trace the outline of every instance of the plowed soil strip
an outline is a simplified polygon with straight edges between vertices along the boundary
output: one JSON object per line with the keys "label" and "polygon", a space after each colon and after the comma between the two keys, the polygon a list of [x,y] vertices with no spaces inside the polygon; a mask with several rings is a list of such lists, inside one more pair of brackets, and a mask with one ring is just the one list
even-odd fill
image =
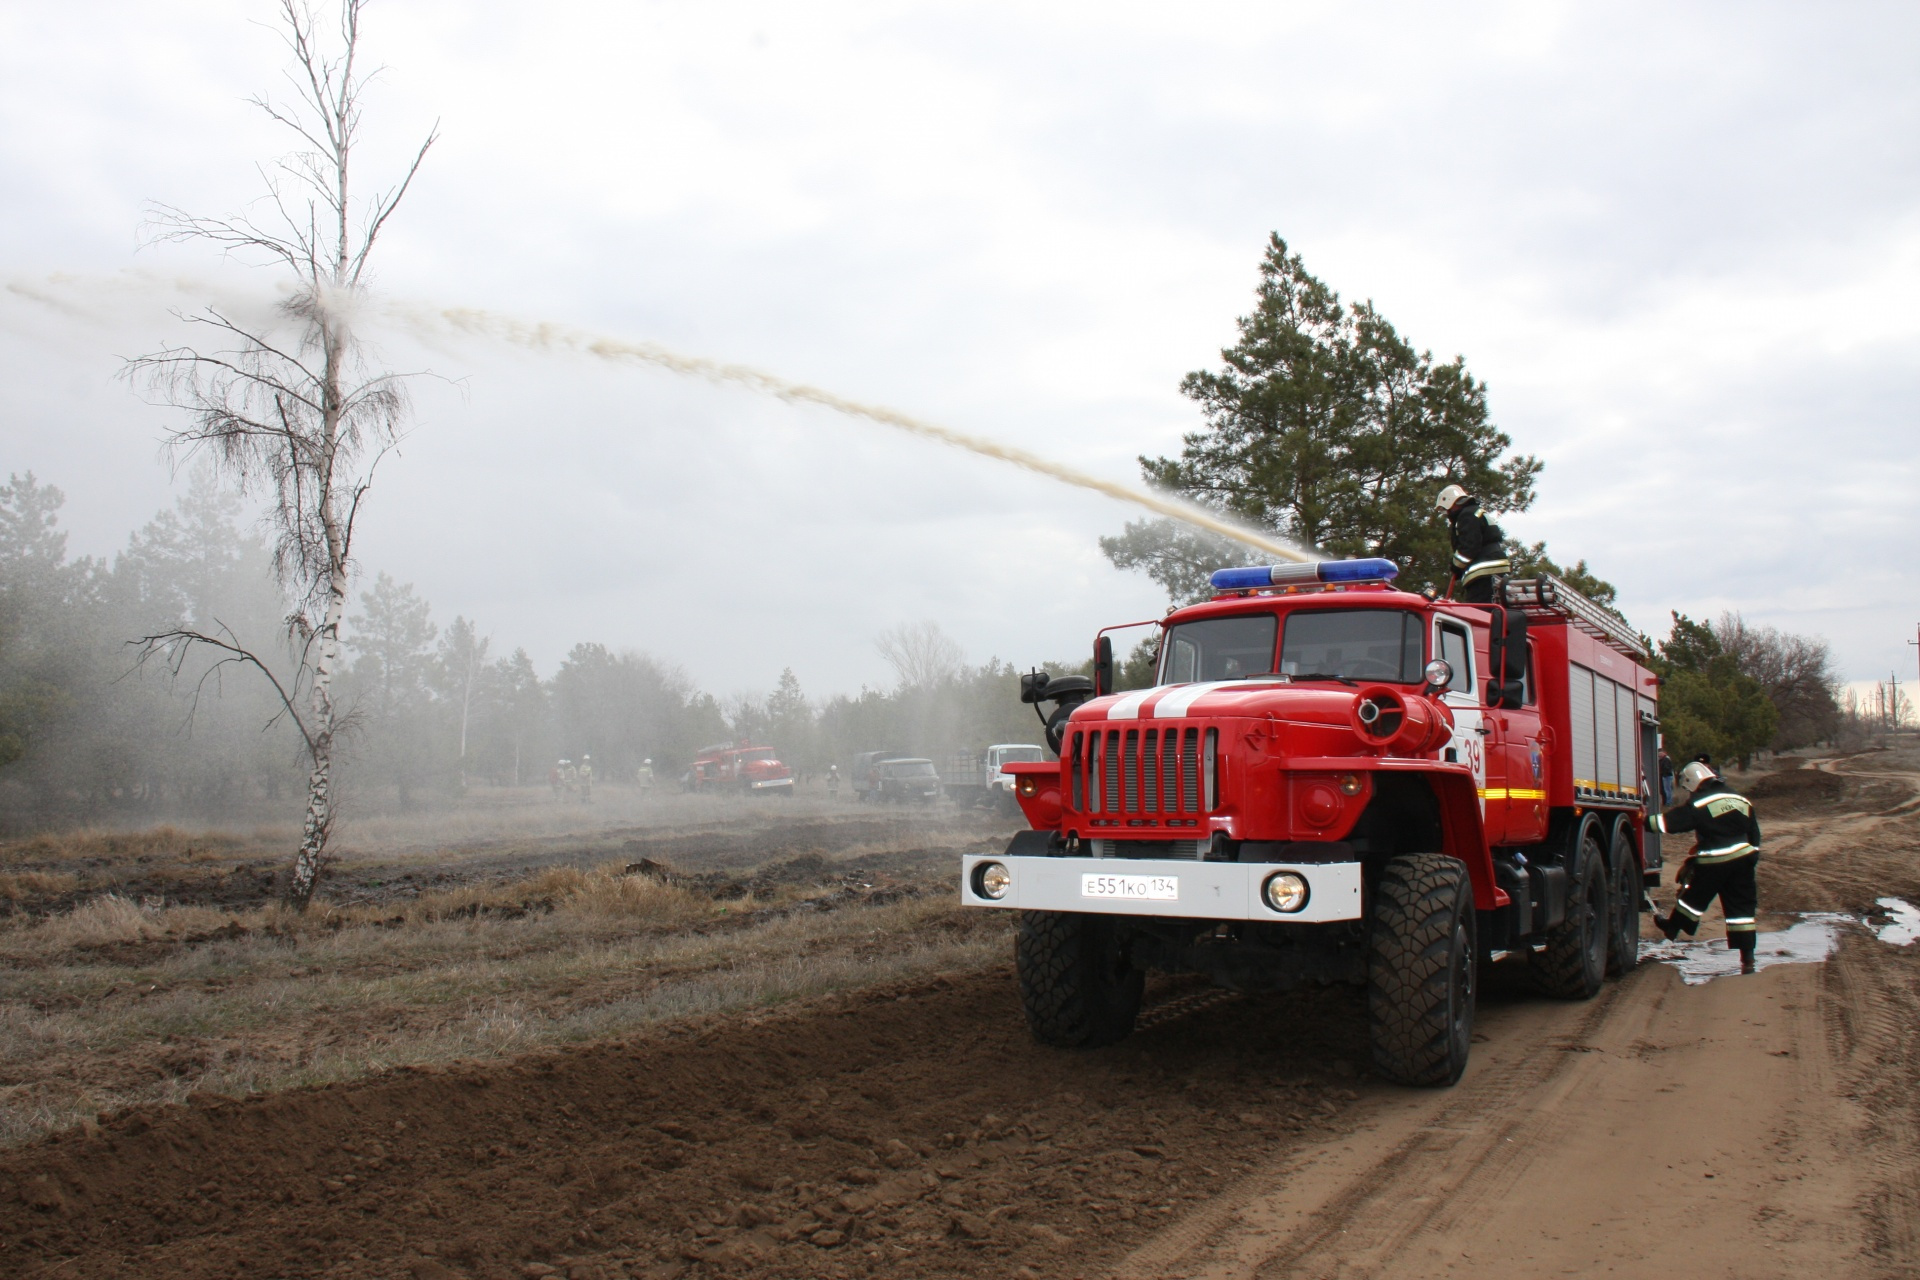
{"label": "plowed soil strip", "polygon": [[1325,1128],[1355,1096],[1344,1084],[1365,1058],[1358,999],[1343,989],[1201,1006],[1111,1049],[1069,1054],[1032,1045],[1005,970],[865,993],[798,1013],[469,1068],[403,1071],[359,1084],[140,1112],[18,1151],[0,1163],[0,1273],[25,1276],[394,1276],[518,1277],[529,1260],[600,1275],[858,1275],[1088,1274],[1284,1147]]}

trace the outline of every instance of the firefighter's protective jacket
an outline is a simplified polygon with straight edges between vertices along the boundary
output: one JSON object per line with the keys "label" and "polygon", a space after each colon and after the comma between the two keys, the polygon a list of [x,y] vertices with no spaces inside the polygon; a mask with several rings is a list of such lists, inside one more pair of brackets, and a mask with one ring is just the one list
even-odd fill
{"label": "firefighter's protective jacket", "polygon": [[1452,550],[1452,571],[1457,584],[1463,586],[1485,577],[1508,574],[1512,569],[1504,546],[1502,531],[1481,514],[1477,499],[1469,497],[1448,513]]}
{"label": "firefighter's protective jacket", "polygon": [[1719,777],[1706,779],[1687,801],[1647,820],[1648,829],[1671,834],[1694,832],[1700,845],[1693,856],[1701,865],[1727,862],[1759,853],[1761,832],[1749,801],[1731,790]]}

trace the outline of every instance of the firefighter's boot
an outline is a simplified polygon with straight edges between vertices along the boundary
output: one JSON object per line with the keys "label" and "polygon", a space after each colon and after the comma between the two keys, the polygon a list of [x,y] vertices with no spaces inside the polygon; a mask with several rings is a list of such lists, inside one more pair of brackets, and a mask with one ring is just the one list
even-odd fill
{"label": "firefighter's boot", "polygon": [[1749,975],[1755,973],[1757,969],[1755,954],[1752,950],[1742,950],[1740,954],[1740,970],[1743,975]]}
{"label": "firefighter's boot", "polygon": [[1655,922],[1660,931],[1668,941],[1674,941],[1687,922],[1677,909],[1665,917],[1656,916]]}

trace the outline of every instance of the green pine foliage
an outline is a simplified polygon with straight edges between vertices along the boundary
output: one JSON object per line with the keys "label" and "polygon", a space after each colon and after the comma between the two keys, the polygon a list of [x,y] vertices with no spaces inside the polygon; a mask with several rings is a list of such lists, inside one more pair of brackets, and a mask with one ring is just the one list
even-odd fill
{"label": "green pine foliage", "polygon": [[[1491,515],[1528,509],[1541,464],[1534,456],[1509,454],[1512,440],[1489,422],[1485,384],[1471,376],[1460,357],[1442,363],[1411,345],[1370,302],[1345,304],[1274,234],[1263,257],[1255,309],[1239,320],[1239,341],[1221,353],[1221,368],[1190,373],[1181,391],[1201,406],[1207,426],[1186,436],[1180,457],[1140,458],[1148,482],[1335,557],[1384,556],[1399,564],[1404,587],[1445,586],[1449,557],[1448,530],[1433,508],[1433,496],[1449,482],[1465,485]],[[1146,569],[1178,599],[1194,595],[1193,544],[1181,568],[1181,546],[1151,520],[1101,544],[1116,565]]]}
{"label": "green pine foliage", "polygon": [[1705,752],[1719,767],[1736,760],[1742,768],[1775,738],[1781,715],[1762,683],[1742,671],[1738,656],[1726,650],[1712,628],[1674,612],[1669,637],[1660,644],[1651,666],[1661,678],[1660,715],[1667,752],[1682,764]]}

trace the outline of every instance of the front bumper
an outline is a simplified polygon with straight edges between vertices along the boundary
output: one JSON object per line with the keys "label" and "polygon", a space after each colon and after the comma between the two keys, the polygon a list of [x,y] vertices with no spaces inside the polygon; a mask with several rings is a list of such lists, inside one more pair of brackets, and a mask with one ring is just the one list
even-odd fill
{"label": "front bumper", "polygon": [[[1361,864],[1357,862],[1293,864],[1208,862],[1189,860],[986,855],[963,855],[961,902],[965,906],[1223,920],[1318,923],[1362,918]],[[1309,883],[1308,901],[1300,911],[1282,914],[1267,906],[1260,890],[1268,876],[1281,871],[1296,873]],[[1162,894],[1170,888],[1176,896],[1155,898],[1089,895],[1087,877],[1110,883],[1117,878],[1150,882]],[[999,862],[1009,870],[1012,882],[1005,897],[993,900],[975,893],[975,867],[984,862]]]}
{"label": "front bumper", "polygon": [[788,778],[757,780],[752,781],[749,787],[753,790],[763,790],[781,788],[791,788],[794,784],[794,779]]}

